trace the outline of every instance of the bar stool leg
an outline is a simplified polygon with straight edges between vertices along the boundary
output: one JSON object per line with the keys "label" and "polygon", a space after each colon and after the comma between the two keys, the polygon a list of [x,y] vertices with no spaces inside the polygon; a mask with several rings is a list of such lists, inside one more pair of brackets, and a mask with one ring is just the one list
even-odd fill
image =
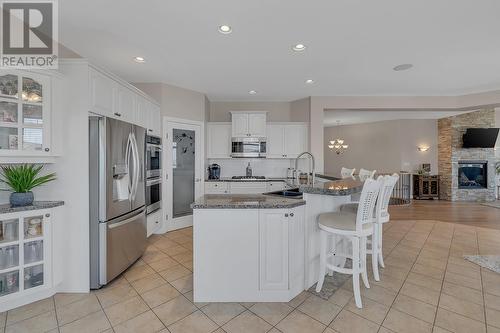
{"label": "bar stool leg", "polygon": [[361,274],[363,282],[366,288],[370,288],[367,271],[367,237],[365,236],[366,237],[361,237],[360,259],[361,267]]}
{"label": "bar stool leg", "polygon": [[375,281],[380,281],[378,266],[379,247],[378,234],[379,234],[378,230],[381,226],[377,223],[375,223],[374,226],[374,230],[372,236],[371,251],[372,257],[371,255],[372,263],[372,268]]}
{"label": "bar stool leg", "polygon": [[378,242],[379,246],[378,251],[378,261],[379,263],[382,268],[385,268],[385,264],[384,263],[382,247],[383,243],[382,244],[383,230],[383,224],[379,224],[378,233]]}
{"label": "bar stool leg", "polygon": [[352,237],[353,257],[352,263],[353,279],[353,289],[355,300],[356,305],[358,308],[362,308],[362,303],[360,293],[360,283],[359,279],[360,271],[360,242],[359,238],[354,236]]}
{"label": "bar stool leg", "polygon": [[323,285],[326,272],[327,250],[327,241],[328,241],[326,232],[322,230],[320,230],[320,262],[319,277],[316,288],[316,292],[320,292],[322,288],[322,284]]}
{"label": "bar stool leg", "polygon": [[[335,235],[330,235],[330,239],[328,241],[328,249],[330,249],[333,254],[337,253],[336,252],[336,246],[338,239],[337,235],[333,234]],[[337,255],[333,255],[330,260],[331,261],[330,264],[335,265],[337,265],[338,259]],[[329,276],[333,276],[334,271],[331,269],[327,269],[327,273]]]}

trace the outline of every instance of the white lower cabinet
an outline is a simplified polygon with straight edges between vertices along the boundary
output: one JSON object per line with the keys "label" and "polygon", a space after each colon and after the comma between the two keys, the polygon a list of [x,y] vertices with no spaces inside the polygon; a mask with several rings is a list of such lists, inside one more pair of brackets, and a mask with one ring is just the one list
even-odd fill
{"label": "white lower cabinet", "polygon": [[160,229],[162,222],[162,210],[160,209],[156,211],[147,215],[147,237],[149,237],[158,230]]}
{"label": "white lower cabinet", "polygon": [[267,182],[266,186],[267,186],[266,192],[280,191],[283,190],[287,187],[286,186],[285,182],[281,181],[275,181],[273,182]]}
{"label": "white lower cabinet", "polygon": [[259,182],[235,182],[213,181],[205,181],[205,194],[260,194],[268,192],[284,190],[287,186],[285,182],[281,181]]}
{"label": "white lower cabinet", "polygon": [[205,194],[228,194],[229,192],[229,183],[227,182],[207,182],[209,181],[205,182]]}
{"label": "white lower cabinet", "polygon": [[266,182],[231,182],[230,187],[230,193],[233,194],[261,194],[266,192],[267,191],[267,187]]}
{"label": "white lower cabinet", "polygon": [[295,208],[279,209],[195,209],[193,217],[194,248],[194,302],[288,302],[305,289],[305,242],[304,205]]}
{"label": "white lower cabinet", "polygon": [[305,250],[303,207],[299,207],[291,209],[274,209],[260,210],[259,215],[259,286],[260,290],[284,290],[301,291],[304,286],[304,248]]}
{"label": "white lower cabinet", "polygon": [[260,290],[286,290],[289,286],[288,275],[289,261],[289,238],[288,227],[289,212],[282,210],[276,210],[263,210],[259,212],[259,286]]}
{"label": "white lower cabinet", "polygon": [[[53,252],[56,257],[54,261],[59,262],[59,249],[53,250],[53,230],[52,209],[28,211],[0,215],[0,312],[50,296],[55,290],[51,291],[52,287],[61,281],[60,270],[52,268]],[[52,277],[53,271],[56,276]]]}

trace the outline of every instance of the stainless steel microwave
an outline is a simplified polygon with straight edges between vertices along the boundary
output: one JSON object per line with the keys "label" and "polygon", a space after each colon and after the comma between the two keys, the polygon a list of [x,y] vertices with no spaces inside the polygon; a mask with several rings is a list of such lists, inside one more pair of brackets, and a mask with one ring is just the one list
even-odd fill
{"label": "stainless steel microwave", "polygon": [[231,151],[231,157],[236,158],[265,158],[267,149],[266,148],[266,138],[252,137],[245,137],[241,138],[232,138]]}

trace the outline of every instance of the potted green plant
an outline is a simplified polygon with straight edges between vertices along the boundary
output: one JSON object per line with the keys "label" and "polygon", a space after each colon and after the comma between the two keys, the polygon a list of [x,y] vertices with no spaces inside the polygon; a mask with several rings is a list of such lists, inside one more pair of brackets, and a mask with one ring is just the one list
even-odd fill
{"label": "potted green plant", "polygon": [[15,164],[11,165],[2,165],[1,168],[3,173],[0,177],[0,182],[6,184],[8,188],[7,190],[11,190],[12,192],[10,196],[10,204],[13,206],[25,206],[32,205],[34,198],[32,190],[34,188],[47,183],[56,179],[55,173],[51,173],[43,176],[39,175],[44,166],[43,165],[27,164]]}

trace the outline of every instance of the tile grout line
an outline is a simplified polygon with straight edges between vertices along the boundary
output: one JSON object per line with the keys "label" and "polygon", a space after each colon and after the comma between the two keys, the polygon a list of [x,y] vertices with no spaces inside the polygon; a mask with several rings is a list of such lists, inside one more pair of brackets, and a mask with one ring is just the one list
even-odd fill
{"label": "tile grout line", "polygon": [[51,297],[53,302],[54,310],[54,314],[56,321],[56,325],[59,332],[59,322],[57,313],[57,309],[54,295],[52,296]]}
{"label": "tile grout line", "polygon": [[[154,310],[154,308],[151,308],[149,304],[146,302],[142,296],[128,279],[124,277],[126,280],[149,309],[148,310],[137,315],[123,322],[126,322],[135,318],[143,314],[148,311],[151,311],[162,324],[168,331],[168,326],[172,325],[184,319],[188,316],[198,311],[200,311],[204,314],[195,304],[188,299],[185,295],[172,285],[169,282],[147,263],[145,261],[145,265],[147,265],[157,274],[171,287],[181,294],[167,301],[160,304],[155,307],[156,308],[171,301],[171,300],[176,298],[182,296],[191,303],[197,310],[181,318],[176,321],[171,323],[170,325],[166,325],[158,316]],[[183,265],[163,251],[162,249],[158,248],[159,251],[166,255],[170,258],[175,261],[180,265]],[[181,246],[180,244],[171,239],[168,239],[169,240]],[[220,326],[216,323],[214,323],[217,327],[216,331]],[[160,235],[161,238],[167,238]],[[209,317],[209,320],[213,321]],[[150,290],[157,289],[154,288]],[[149,275],[145,277],[149,277]],[[190,273],[193,274],[193,272]]]}
{"label": "tile grout line", "polygon": [[448,251],[448,255],[446,260],[445,271],[442,282],[440,291],[436,308],[436,312],[433,323],[433,328],[436,327],[436,323],[440,305],[441,296],[443,292],[443,288],[446,277],[447,269],[451,254],[451,249],[453,245],[453,241],[455,237],[456,229],[456,227],[454,226],[451,240],[450,245]]}
{"label": "tile grout line", "polygon": [[[481,266],[479,270],[480,276],[480,281],[482,290],[483,304],[483,314],[486,332],[488,332],[488,326],[486,314],[486,307],[485,290],[483,282],[483,273],[482,268]],[[478,254],[480,254],[479,237],[477,230],[478,229],[475,229],[476,233],[476,240],[478,248]]]}
{"label": "tile grout line", "polygon": [[[376,331],[379,331],[382,326],[382,324],[385,319],[385,316],[381,324],[379,324],[371,320],[357,314],[349,310],[347,307],[352,299],[353,299],[353,295],[351,297],[347,303],[342,307],[341,306],[341,311],[337,314],[327,327],[328,328],[339,315],[343,310],[347,311],[351,313],[377,325],[378,326],[378,330]],[[411,228],[406,231],[396,244],[389,252],[386,256],[387,257],[391,256],[390,255],[394,250],[411,230],[416,223],[416,221],[414,221]],[[395,225],[391,225],[386,231],[392,228]],[[381,288],[389,290],[389,289],[379,286]],[[389,307],[388,313],[389,311],[391,307]],[[371,300],[369,297],[367,298]]]}
{"label": "tile grout line", "polygon": [[[383,325],[389,313],[393,307],[396,300],[400,294],[403,287],[406,282],[408,277],[416,263],[427,241],[435,228],[437,224],[434,220],[432,229],[428,233],[423,245],[422,246],[419,251],[417,256],[416,256],[410,269],[406,275],[402,285],[401,286],[398,291],[385,316],[380,325],[379,330],[379,332],[382,327],[387,328]],[[402,238],[398,244],[403,240],[418,223],[416,219],[412,227]],[[395,311],[399,311],[419,320],[423,321],[423,320],[407,313],[394,308]],[[436,314],[437,312],[437,306],[436,308]]]}
{"label": "tile grout line", "polygon": [[[482,323],[486,326],[487,326],[486,319],[482,322],[465,314],[456,312],[456,311],[450,309],[442,308],[443,309],[447,311],[458,315],[467,319],[481,323]],[[479,280],[481,284],[481,289],[480,291],[483,297],[483,308],[485,308],[486,307],[484,297],[484,291],[482,281],[482,275],[480,270],[480,278]],[[442,293],[446,295],[454,297],[460,299],[458,300],[469,302],[474,304],[476,305],[480,305],[478,304],[473,302],[453,295],[449,295],[448,293],[444,292],[441,292],[440,295],[439,300],[440,298]],[[475,291],[479,291],[479,290],[448,282],[448,283],[456,285],[460,287],[463,287],[475,290]],[[486,316],[486,312],[484,309],[484,317]],[[448,258],[448,261],[451,256],[451,253]],[[462,276],[464,276],[457,273],[453,273]],[[438,308],[440,308],[439,305],[438,303]],[[443,280],[443,286],[444,284],[445,280],[444,282]]]}

